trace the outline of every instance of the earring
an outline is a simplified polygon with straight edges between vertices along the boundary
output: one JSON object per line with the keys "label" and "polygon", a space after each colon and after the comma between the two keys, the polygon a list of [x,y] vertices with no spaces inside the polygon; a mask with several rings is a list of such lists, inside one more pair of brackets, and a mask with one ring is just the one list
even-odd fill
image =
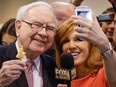
{"label": "earring", "polygon": [[17,34],[17,37],[19,37],[19,34]]}

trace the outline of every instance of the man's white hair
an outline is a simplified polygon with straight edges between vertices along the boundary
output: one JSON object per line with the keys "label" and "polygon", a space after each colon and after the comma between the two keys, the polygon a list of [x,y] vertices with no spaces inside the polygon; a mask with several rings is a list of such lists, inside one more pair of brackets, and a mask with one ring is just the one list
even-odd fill
{"label": "man's white hair", "polygon": [[29,10],[35,7],[45,7],[49,9],[53,12],[53,10],[52,6],[45,2],[39,1],[35,2],[34,2],[30,4],[22,6],[23,7],[20,7],[17,13],[17,14],[16,18],[20,20],[21,20],[25,19],[27,15]]}

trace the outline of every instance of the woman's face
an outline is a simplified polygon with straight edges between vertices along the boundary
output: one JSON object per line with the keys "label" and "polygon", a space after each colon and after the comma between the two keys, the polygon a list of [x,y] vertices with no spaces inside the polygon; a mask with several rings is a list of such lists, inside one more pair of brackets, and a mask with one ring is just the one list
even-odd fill
{"label": "woman's face", "polygon": [[71,53],[73,56],[74,60],[74,64],[75,66],[79,66],[84,65],[84,64],[86,61],[89,54],[89,49],[90,43],[87,41],[80,41],[78,37],[77,38],[76,33],[78,32],[74,31],[68,36],[67,37],[64,41],[62,47],[63,52],[71,52]]}
{"label": "woman's face", "polygon": [[2,43],[3,45],[11,43],[15,40],[16,40],[16,37],[12,35],[10,35],[6,33],[6,35],[5,33],[2,37]]}

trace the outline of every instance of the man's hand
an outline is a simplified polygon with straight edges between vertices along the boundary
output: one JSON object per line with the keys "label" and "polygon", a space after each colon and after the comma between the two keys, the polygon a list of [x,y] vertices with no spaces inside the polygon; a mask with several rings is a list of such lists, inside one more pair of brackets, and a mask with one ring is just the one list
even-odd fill
{"label": "man's hand", "polygon": [[25,70],[26,64],[23,62],[19,60],[12,60],[4,62],[1,69],[0,70],[0,87],[4,87],[10,84],[14,81],[20,77],[21,73],[21,72]]}
{"label": "man's hand", "polygon": [[80,6],[81,4],[84,0],[70,0],[70,3],[76,6]]}

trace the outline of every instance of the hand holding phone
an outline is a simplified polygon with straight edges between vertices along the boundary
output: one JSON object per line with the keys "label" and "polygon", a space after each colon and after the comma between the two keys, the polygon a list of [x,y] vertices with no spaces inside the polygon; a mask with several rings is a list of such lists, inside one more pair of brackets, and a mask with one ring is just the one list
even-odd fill
{"label": "hand holding phone", "polygon": [[[91,8],[87,6],[77,6],[75,9],[75,15],[77,16],[81,16],[86,18],[92,21],[93,21],[92,12]],[[81,27],[82,30],[83,27],[85,26],[78,24],[77,26]],[[83,38],[79,38],[81,42],[82,41],[85,40]],[[80,31],[79,33],[83,33],[81,31],[82,31],[81,29]]]}
{"label": "hand holding phone", "polygon": [[92,15],[92,11],[90,7],[86,6],[77,6],[75,9],[75,15],[78,16],[82,16],[90,20],[93,20]]}

